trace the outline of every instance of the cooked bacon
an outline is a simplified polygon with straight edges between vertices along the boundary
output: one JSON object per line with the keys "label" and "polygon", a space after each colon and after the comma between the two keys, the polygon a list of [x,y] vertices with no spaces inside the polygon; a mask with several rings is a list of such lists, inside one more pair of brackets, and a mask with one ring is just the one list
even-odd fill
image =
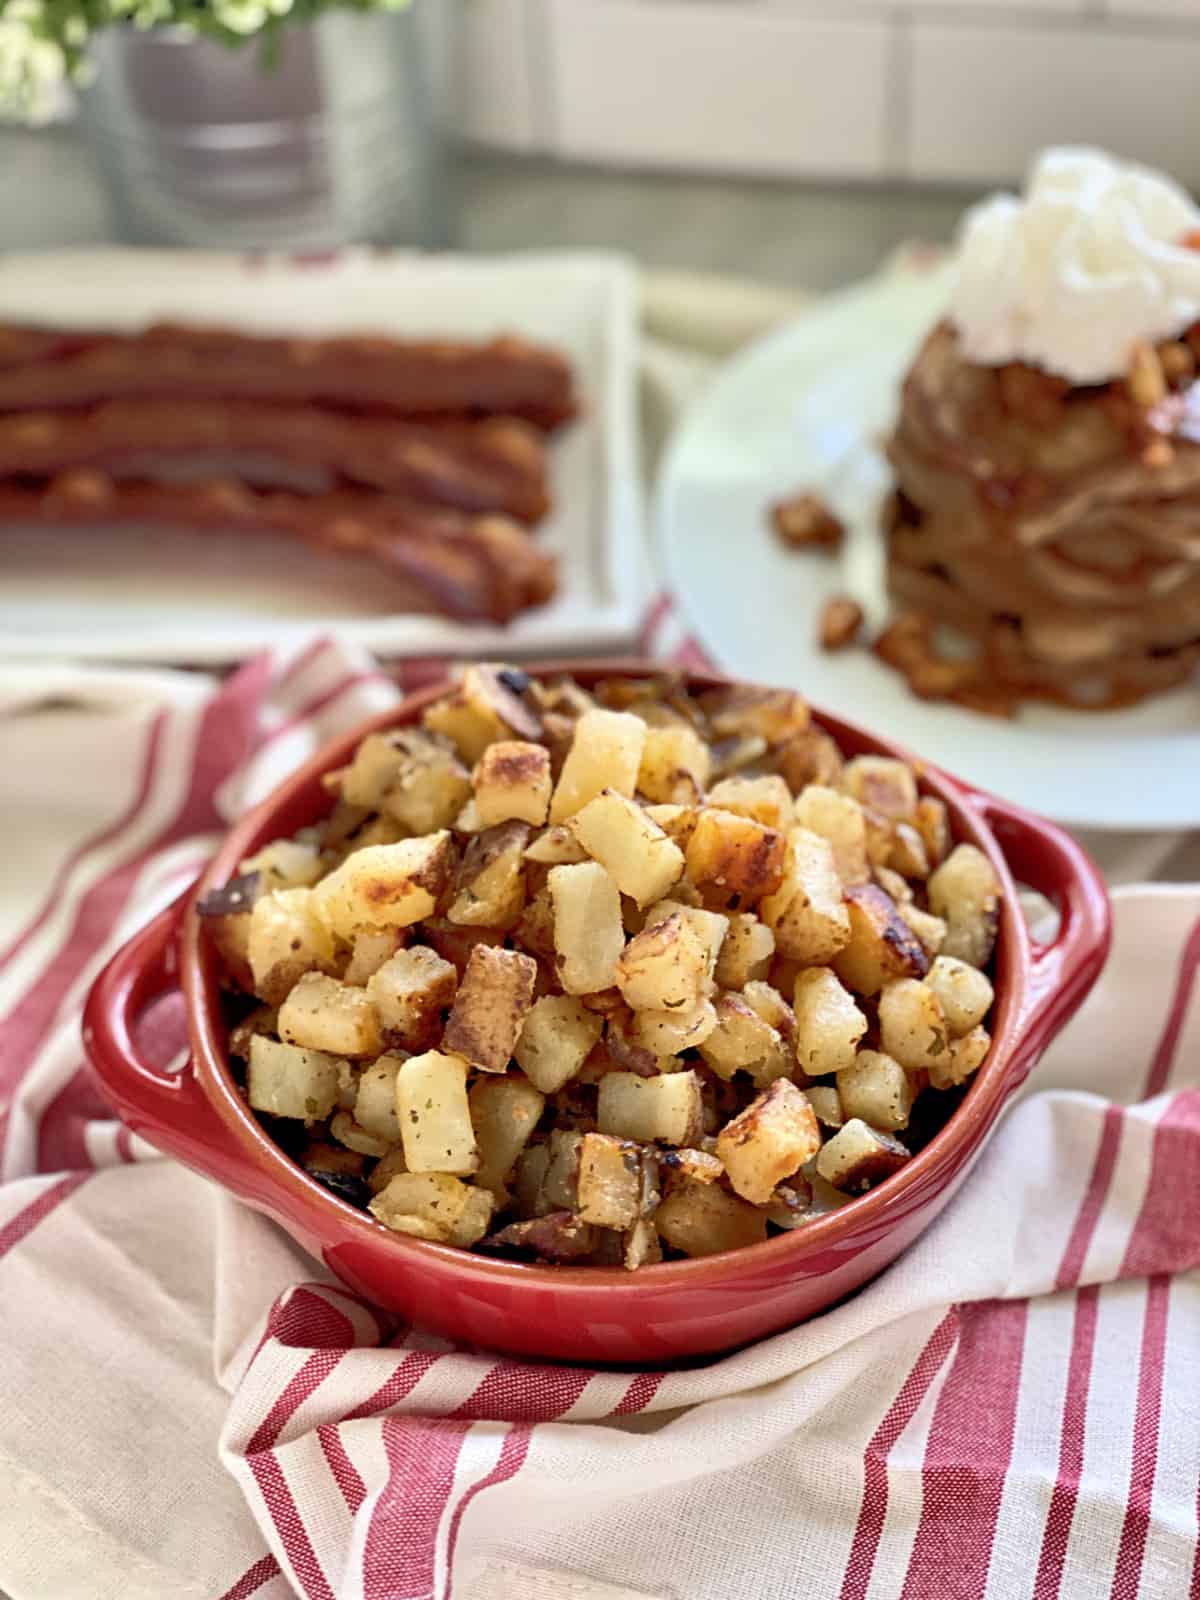
{"label": "cooked bacon", "polygon": [[207,530],[226,529],[291,536],[318,548],[362,555],[419,590],[437,608],[458,619],[507,622],[524,609],[545,603],[556,588],[555,558],[537,548],[525,528],[503,516],[471,516],[364,491],[345,490],[309,496],[288,492],[255,490],[235,481],[180,484],[115,480],[92,470],[77,470],[44,482],[0,480],[0,524],[91,527],[135,523]]}
{"label": "cooked bacon", "polygon": [[121,400],[84,411],[41,411],[0,416],[0,475],[47,477],[79,467],[143,476],[158,465],[251,453],[272,463],[316,469],[324,475],[473,512],[499,511],[527,522],[537,521],[548,509],[545,448],[542,438],[520,420],[500,418],[441,427],[404,420],[347,416],[310,407],[276,407],[254,402],[175,401]]}
{"label": "cooked bacon", "polygon": [[163,323],[140,332],[64,331],[0,324],[0,411],[92,406],[116,397],[261,400],[276,403],[319,403],[409,417],[518,416],[548,431],[575,416],[577,408],[570,366],[558,352],[511,334],[480,342],[441,340],[408,341],[373,335],[326,338],[259,336],[229,329],[201,328]]}

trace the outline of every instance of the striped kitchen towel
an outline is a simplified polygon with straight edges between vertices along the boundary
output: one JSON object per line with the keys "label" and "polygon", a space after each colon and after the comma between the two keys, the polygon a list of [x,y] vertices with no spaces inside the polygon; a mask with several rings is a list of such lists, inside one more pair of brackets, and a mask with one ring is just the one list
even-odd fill
{"label": "striped kitchen towel", "polygon": [[[849,1301],[796,1330],[724,1359],[667,1372],[615,1372],[521,1362],[448,1346],[365,1306],[265,1221],[156,1153],[114,1122],[83,1071],[78,1014],[89,983],[107,956],[193,876],[225,822],[330,735],[394,700],[397,687],[368,661],[330,643],[251,663],[221,687],[187,673],[0,672],[7,858],[0,915],[0,1423],[0,1587],[15,1599],[315,1596],[375,1600],[975,1600],[1196,1597],[1200,1405],[1200,889],[1157,887],[1119,892],[1113,957],[1102,983],[1011,1110],[955,1203],[900,1262]],[[154,1019],[164,1057],[181,1045],[179,1008],[166,1001]]]}

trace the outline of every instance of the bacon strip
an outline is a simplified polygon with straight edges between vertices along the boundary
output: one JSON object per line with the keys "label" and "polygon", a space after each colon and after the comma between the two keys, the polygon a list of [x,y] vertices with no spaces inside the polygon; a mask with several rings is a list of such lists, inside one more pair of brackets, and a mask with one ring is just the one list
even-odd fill
{"label": "bacon strip", "polygon": [[280,534],[329,551],[361,554],[420,591],[436,608],[457,619],[507,622],[524,609],[545,603],[556,592],[555,558],[537,548],[525,528],[503,516],[469,516],[375,493],[346,490],[313,496],[256,490],[234,481],[181,484],[113,480],[100,473],[80,469],[45,482],[0,480],[0,524],[101,528],[119,523]]}
{"label": "bacon strip", "polygon": [[120,398],[260,400],[273,403],[322,404],[410,417],[518,416],[548,431],[569,420],[577,411],[570,366],[559,353],[510,334],[480,343],[444,340],[405,341],[379,336],[316,338],[254,336],[235,330],[159,324],[137,333],[51,330],[0,325],[0,411],[90,406]]}
{"label": "bacon strip", "polygon": [[520,421],[502,418],[442,427],[399,420],[344,416],[310,407],[276,407],[253,403],[173,402],[127,400],[85,411],[20,413],[0,417],[0,475],[47,477],[81,466],[142,477],[161,462],[251,453],[275,463],[317,469],[325,475],[471,512],[497,511],[535,523],[548,509],[545,448],[541,437]]}

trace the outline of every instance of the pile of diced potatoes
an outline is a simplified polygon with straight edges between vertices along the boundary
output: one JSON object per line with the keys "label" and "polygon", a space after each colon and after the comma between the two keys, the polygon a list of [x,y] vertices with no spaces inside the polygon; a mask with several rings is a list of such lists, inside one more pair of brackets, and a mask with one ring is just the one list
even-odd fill
{"label": "pile of diced potatoes", "polygon": [[202,905],[229,987],[248,997],[229,1037],[250,1105],[319,1182],[400,1234],[541,1260],[629,1267],[732,1249],[805,1224],[896,1172],[912,1155],[904,1140],[917,1096],[962,1086],[986,1059],[1001,885],[984,853],[952,840],[945,808],[901,761],[868,755],[847,759],[794,692],[730,686],[691,695],[680,678],[536,681],[514,668],[474,666],[413,725],[364,737],[346,766],[326,777],[332,808],[325,822],[264,847]]}

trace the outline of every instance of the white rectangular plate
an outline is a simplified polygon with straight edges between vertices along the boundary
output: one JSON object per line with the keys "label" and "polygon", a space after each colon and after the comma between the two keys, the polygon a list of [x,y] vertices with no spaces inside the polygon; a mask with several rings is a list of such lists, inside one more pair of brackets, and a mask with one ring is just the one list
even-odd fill
{"label": "white rectangular plate", "polygon": [[9,321],[134,329],[160,319],[232,326],[262,333],[329,335],[376,331],[401,336],[483,337],[511,330],[560,348],[576,367],[583,416],[556,437],[551,448],[555,510],[536,535],[560,560],[560,596],[505,628],[386,611],[386,590],[369,564],[313,551],[279,538],[112,527],[88,531],[0,527],[0,657],[227,662],[316,631],[333,630],[383,655],[503,653],[510,656],[618,648],[633,640],[647,592],[636,432],[636,289],[632,267],[618,255],[562,253],[491,258],[351,252],[313,262],[204,253],[90,250],[0,256],[0,316]]}

